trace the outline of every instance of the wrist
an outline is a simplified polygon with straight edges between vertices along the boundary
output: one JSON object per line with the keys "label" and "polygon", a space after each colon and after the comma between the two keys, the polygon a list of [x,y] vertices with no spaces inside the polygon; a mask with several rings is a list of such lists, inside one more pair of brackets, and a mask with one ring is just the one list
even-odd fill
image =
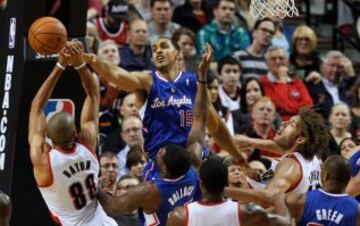
{"label": "wrist", "polygon": [[208,85],[207,84],[206,78],[205,80],[197,79],[197,82],[204,85]]}
{"label": "wrist", "polygon": [[77,66],[75,66],[73,67],[77,70],[81,70],[80,69],[86,66],[85,60],[83,63]]}
{"label": "wrist", "polygon": [[63,66],[63,64],[59,62],[57,62],[56,65],[58,68],[64,71],[66,68],[66,66]]}

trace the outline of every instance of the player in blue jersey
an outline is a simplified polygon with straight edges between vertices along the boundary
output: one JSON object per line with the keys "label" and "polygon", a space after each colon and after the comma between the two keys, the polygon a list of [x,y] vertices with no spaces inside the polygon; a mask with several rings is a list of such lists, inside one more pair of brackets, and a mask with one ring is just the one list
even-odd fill
{"label": "player in blue jersey", "polygon": [[[143,182],[125,194],[117,197],[112,197],[104,192],[100,191],[99,195],[99,199],[106,212],[111,215],[117,215],[122,213],[129,212],[139,208],[143,209],[145,221],[144,225],[161,225],[165,226],[169,213],[176,207],[200,199],[200,193],[199,180],[195,171],[191,166],[191,162],[196,167],[200,167],[202,156],[202,148],[205,136],[205,127],[208,117],[207,109],[209,104],[209,101],[206,89],[206,69],[204,73],[200,73],[199,78],[200,82],[196,96],[194,111],[194,121],[189,136],[186,150],[181,146],[173,144],[169,144],[159,150],[151,167],[147,172],[148,181]],[[201,64],[205,69],[209,67],[213,52],[209,49]],[[157,166],[155,167],[155,161]]]}
{"label": "player in blue jersey", "polygon": [[357,199],[360,203],[360,146],[357,146],[352,149],[346,153],[344,157],[349,159],[349,163],[351,164],[352,171],[351,169],[351,179],[346,189],[346,193],[351,195]]}
{"label": "player in blue jersey", "polygon": [[360,207],[358,202],[354,198],[344,192],[351,176],[351,166],[345,159],[338,155],[331,155],[323,164],[321,172],[321,177],[323,188],[318,190],[311,191],[304,194],[289,194],[286,198],[286,202],[292,216],[296,221],[298,226],[360,226]]}
{"label": "player in blue jersey", "polygon": [[[190,129],[192,124],[193,112],[193,107],[196,93],[199,82],[194,74],[179,70],[180,50],[178,44],[165,37],[161,37],[157,39],[152,47],[152,60],[158,70],[150,72],[129,72],[113,64],[103,61],[94,55],[88,53],[85,57],[86,62],[97,72],[102,79],[114,84],[119,88],[129,92],[135,92],[137,95],[137,102],[144,102],[142,111],[143,117],[143,132],[145,140],[144,149],[149,154],[150,158],[154,160],[159,149],[169,144],[177,144],[185,147]],[[217,114],[213,107],[209,105],[209,119],[207,125],[210,133],[215,140],[223,149],[228,151],[239,163],[243,162],[243,158],[237,149],[226,126]],[[206,69],[200,65],[199,70],[199,74],[203,73]],[[210,48],[209,44],[206,49]]]}

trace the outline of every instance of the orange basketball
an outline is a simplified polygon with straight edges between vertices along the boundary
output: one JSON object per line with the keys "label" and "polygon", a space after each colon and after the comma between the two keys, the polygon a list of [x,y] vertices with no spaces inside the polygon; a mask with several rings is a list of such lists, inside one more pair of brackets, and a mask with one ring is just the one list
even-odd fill
{"label": "orange basketball", "polygon": [[57,53],[63,48],[66,43],[67,39],[67,32],[65,27],[62,22],[57,19],[53,17],[43,17],[36,20],[31,26],[28,33],[28,40],[31,47],[35,52],[46,55]]}

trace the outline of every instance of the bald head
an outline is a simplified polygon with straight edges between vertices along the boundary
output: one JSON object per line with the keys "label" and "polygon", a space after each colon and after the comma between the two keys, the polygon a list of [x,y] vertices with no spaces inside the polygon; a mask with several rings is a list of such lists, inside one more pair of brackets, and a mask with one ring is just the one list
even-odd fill
{"label": "bald head", "polygon": [[73,117],[69,114],[64,112],[60,112],[58,113],[57,113],[49,120],[48,125],[48,136],[52,141],[55,145],[65,148],[73,144],[76,129]]}
{"label": "bald head", "polygon": [[346,159],[339,155],[330,155],[326,160],[323,165],[323,167],[322,172],[323,170],[322,177],[326,177],[321,179],[323,180],[332,181],[338,185],[339,187],[341,186],[346,187],[351,177],[351,166]]}
{"label": "bald head", "polygon": [[9,224],[12,210],[11,203],[9,196],[8,196],[0,191],[0,226],[8,226]]}

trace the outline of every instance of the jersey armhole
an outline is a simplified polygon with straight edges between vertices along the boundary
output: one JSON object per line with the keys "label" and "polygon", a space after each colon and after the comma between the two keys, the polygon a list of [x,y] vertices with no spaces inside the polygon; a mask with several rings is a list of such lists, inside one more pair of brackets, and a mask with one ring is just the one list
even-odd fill
{"label": "jersey armhole", "polygon": [[288,193],[292,191],[301,183],[303,176],[303,171],[302,166],[298,159],[295,157],[297,156],[291,155],[288,157],[296,161],[297,165],[298,164],[300,168],[301,175],[297,182],[286,191],[286,193]]}
{"label": "jersey armhole", "polygon": [[48,166],[50,175],[50,179],[49,182],[43,185],[41,185],[37,184],[38,187],[41,188],[45,188],[49,187],[53,184],[54,180],[53,174],[51,166],[51,161],[50,156],[51,148],[47,153],[48,162]]}

